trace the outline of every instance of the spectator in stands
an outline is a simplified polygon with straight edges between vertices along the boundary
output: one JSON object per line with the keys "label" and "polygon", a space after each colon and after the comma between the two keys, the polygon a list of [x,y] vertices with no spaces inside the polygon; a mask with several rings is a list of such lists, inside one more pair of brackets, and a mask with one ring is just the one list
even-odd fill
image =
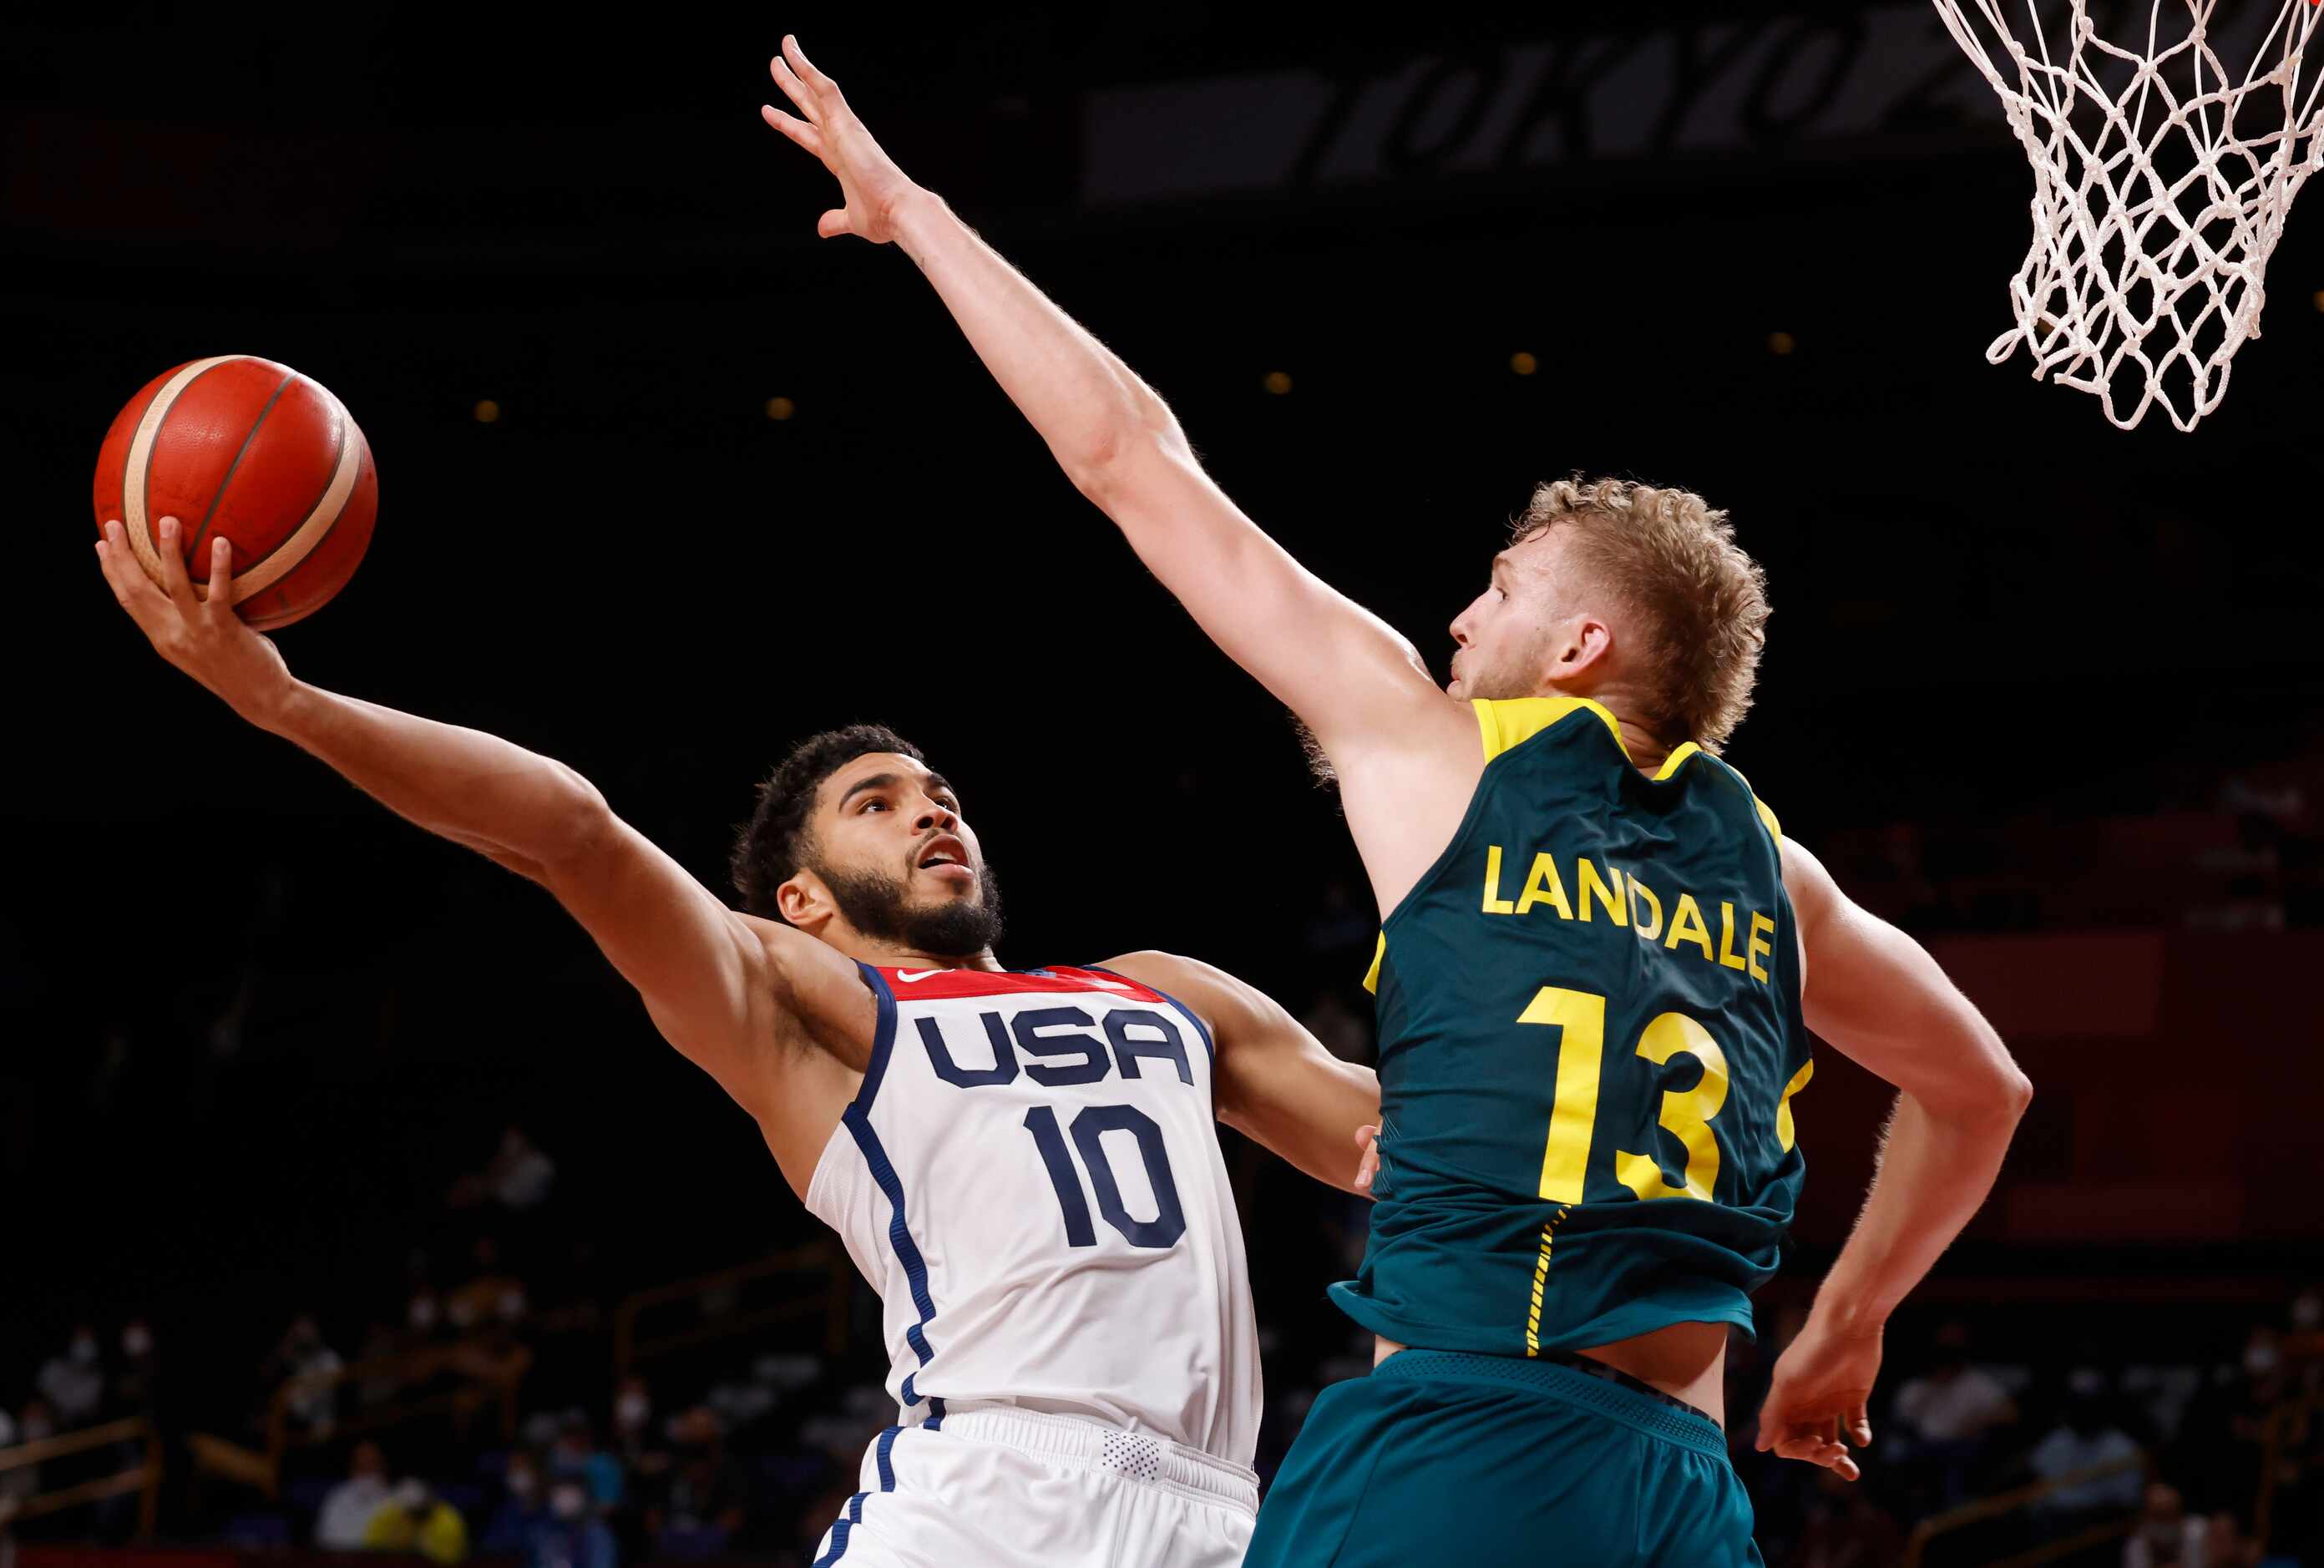
{"label": "spectator in stands", "polygon": [[558,1480],[550,1493],[549,1517],[530,1535],[527,1553],[528,1568],[615,1568],[618,1555],[613,1534],[591,1506],[587,1488],[576,1477]]}
{"label": "spectator in stands", "polygon": [[407,1302],[404,1348],[417,1349],[451,1336],[452,1330],[444,1312],[441,1298],[432,1287],[422,1284],[416,1288]]}
{"label": "spectator in stands", "polygon": [[160,1365],[153,1333],[148,1322],[143,1316],[131,1318],[123,1329],[121,1340],[122,1360],[111,1390],[111,1407],[117,1415],[160,1420]]}
{"label": "spectator in stands", "polygon": [[348,1476],[325,1494],[315,1526],[315,1544],[323,1549],[355,1550],[364,1547],[371,1520],[392,1498],[383,1453],[376,1443],[368,1441],[358,1443],[352,1456]]}
{"label": "spectator in stands", "polygon": [[2248,1334],[2242,1356],[2245,1410],[2238,1413],[2239,1419],[2263,1415],[2292,1393],[2284,1365],[2281,1337],[2274,1329],[2264,1324],[2255,1326]]}
{"label": "spectator in stands", "polygon": [[2133,1462],[2140,1457],[2139,1446],[2120,1427],[2110,1410],[2104,1378],[2094,1370],[2083,1368],[2072,1375],[2065,1418],[2034,1449],[2028,1463],[2035,1480],[2052,1482],[2101,1465],[2117,1464],[2121,1467],[2101,1476],[2060,1486],[2032,1505],[2036,1515],[2054,1534],[2063,1534],[2086,1524],[2138,1509],[2144,1490],[2141,1471]]}
{"label": "spectator in stands", "polygon": [[357,1349],[355,1362],[374,1368],[355,1384],[355,1398],[366,1410],[383,1406],[394,1399],[402,1388],[402,1380],[392,1369],[394,1360],[409,1349],[418,1348],[408,1342],[404,1332],[390,1322],[375,1318],[370,1324]]}
{"label": "spectator in stands", "polygon": [[1797,1568],[1882,1568],[1903,1560],[1905,1536],[1895,1521],[1862,1486],[1848,1482],[1831,1471],[1818,1471],[1807,1511],[1807,1523],[1792,1562]]}
{"label": "spectator in stands", "polygon": [[625,1482],[620,1461],[596,1448],[593,1427],[586,1417],[576,1413],[568,1416],[560,1429],[549,1459],[552,1475],[558,1480],[576,1479],[587,1488],[594,1506],[601,1511],[613,1511],[622,1504]]}
{"label": "spectator in stands", "polygon": [[2250,1330],[2237,1360],[2218,1365],[2183,1413],[2171,1453],[2170,1471],[2203,1511],[2249,1510],[2255,1500],[2259,1471],[2259,1447],[2268,1413],[2292,1391],[2282,1363],[2279,1341],[2273,1330],[2262,1324]]}
{"label": "spectator in stands", "polygon": [[723,1453],[723,1434],[716,1415],[706,1407],[696,1407],[674,1420],[670,1433],[677,1453],[647,1511],[647,1524],[659,1550],[673,1555],[707,1555],[719,1552],[745,1522],[744,1489]]}
{"label": "spectator in stands", "polygon": [[539,1462],[530,1453],[520,1452],[511,1456],[503,1473],[504,1496],[481,1541],[480,1551],[489,1555],[529,1554],[535,1531],[549,1520],[549,1515]]}
{"label": "spectator in stands", "polygon": [[47,1402],[58,1425],[67,1430],[87,1424],[97,1416],[105,1400],[106,1382],[98,1339],[90,1324],[76,1324],[62,1352],[48,1360],[36,1373],[36,1387]]}
{"label": "spectator in stands", "polygon": [[[35,1395],[24,1403],[11,1440],[13,1443],[32,1443],[55,1435],[56,1426],[51,1409],[44,1398]],[[39,1465],[31,1465],[0,1472],[0,1501],[11,1508],[40,1490]]]}
{"label": "spectator in stands", "polygon": [[634,1374],[621,1380],[613,1404],[610,1450],[622,1467],[628,1481],[624,1504],[606,1515],[621,1555],[632,1560],[647,1556],[648,1535],[644,1515],[646,1503],[671,1463],[671,1457],[655,1425],[652,1394],[646,1379]]}
{"label": "spectator in stands", "polygon": [[[163,1408],[160,1367],[151,1325],[142,1317],[134,1317],[124,1326],[120,1338],[121,1359],[109,1377],[101,1421],[144,1420],[157,1434],[170,1431]],[[97,1500],[92,1522],[98,1536],[111,1544],[124,1541],[135,1531],[138,1508],[135,1494],[123,1494]],[[103,1461],[92,1456],[92,1462],[118,1473],[140,1468],[145,1461],[146,1438],[130,1435],[113,1443]]]}
{"label": "spectator in stands", "polygon": [[363,1543],[366,1549],[400,1553],[420,1553],[441,1566],[463,1563],[469,1553],[466,1522],[456,1509],[438,1497],[426,1481],[414,1478],[400,1482],[386,1504],[373,1515]]}
{"label": "spectator in stands", "polygon": [[2281,1342],[2281,1348],[2301,1394],[2312,1396],[2324,1392],[2324,1290],[2311,1287],[2294,1297],[2288,1313],[2289,1328]]}
{"label": "spectator in stands", "polygon": [[443,1302],[445,1315],[455,1330],[466,1334],[491,1325],[520,1322],[527,1312],[528,1299],[523,1282],[502,1266],[497,1243],[491,1235],[479,1235],[471,1249],[475,1273],[467,1282],[447,1295]]}
{"label": "spectator in stands", "polygon": [[[20,1505],[17,1496],[7,1489],[6,1483],[16,1472],[0,1471],[0,1568],[14,1568],[14,1540],[7,1526]],[[4,1408],[0,1408],[0,1453],[18,1443],[18,1437],[14,1420]]]}
{"label": "spectator in stands", "polygon": [[2248,1506],[2255,1492],[2263,1456],[2267,1448],[2269,1423],[2274,1410],[2297,1396],[2299,1388],[2285,1362],[2281,1337],[2273,1328],[2259,1324],[2250,1332],[2242,1354],[2241,1378],[2229,1385],[2227,1400],[2228,1443],[2218,1446],[2227,1481],[2219,1499],[2236,1507]]}
{"label": "spectator in stands", "polygon": [[291,1420],[315,1437],[327,1436],[336,1424],[338,1391],[336,1378],[343,1365],[341,1359],[324,1341],[318,1323],[311,1314],[301,1314],[294,1318],[284,1337],[262,1366],[262,1379],[271,1389],[287,1383],[293,1385],[285,1407]]}
{"label": "spectator in stands", "polygon": [[1998,1434],[2019,1419],[2016,1406],[1997,1380],[1969,1362],[1968,1328],[1957,1321],[1942,1324],[1933,1339],[1933,1359],[1925,1372],[1904,1382],[1897,1390],[1893,1407],[1895,1419],[1910,1443],[1906,1462],[1927,1471],[1937,1507],[1951,1507],[1963,1501],[1990,1458]]}
{"label": "spectator in stands", "polygon": [[2123,1568],[2211,1568],[2211,1559],[2206,1549],[2209,1523],[2200,1517],[2188,1518],[2179,1490],[2159,1480],[2146,1487],[2144,1508],[2135,1533],[2126,1541],[2122,1559]]}
{"label": "spectator in stands", "polygon": [[643,1378],[633,1374],[622,1379],[616,1392],[612,1413],[613,1449],[620,1462],[633,1474],[659,1469],[667,1461],[667,1455],[659,1453],[651,1430],[653,1407],[650,1383]]}
{"label": "spectator in stands", "polygon": [[2236,1513],[2223,1511],[2209,1517],[2201,1559],[2189,1563],[2188,1568],[2260,1568],[2265,1559],[2262,1544],[2246,1534]]}
{"label": "spectator in stands", "polygon": [[471,1207],[490,1200],[513,1213],[537,1209],[549,1195],[557,1175],[554,1162],[532,1143],[521,1129],[511,1124],[504,1131],[498,1150],[483,1169],[462,1176],[453,1186],[450,1202],[455,1208]]}

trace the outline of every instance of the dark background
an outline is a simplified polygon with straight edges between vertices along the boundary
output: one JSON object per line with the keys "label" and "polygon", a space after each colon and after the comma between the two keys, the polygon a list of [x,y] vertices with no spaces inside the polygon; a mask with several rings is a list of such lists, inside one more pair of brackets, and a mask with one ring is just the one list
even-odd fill
{"label": "dark background", "polygon": [[[755,779],[802,733],[862,717],[899,726],[954,779],[1010,896],[1013,966],[1159,945],[1221,963],[1305,1011],[1326,989],[1352,1007],[1370,938],[1330,911],[1362,882],[1330,798],[1311,788],[1284,715],[1207,644],[1063,478],[899,252],[814,237],[828,178],[757,121],[767,53],[793,27],[892,153],[1167,395],[1229,493],[1323,576],[1406,631],[1434,660],[1533,483],[1580,469],[1690,486],[1731,512],[1776,604],[1757,705],[1729,751],[1794,835],[1935,945],[2018,1047],[2040,1094],[2001,1194],[1931,1285],[1932,1299],[1997,1317],[1997,1359],[2035,1310],[2108,1353],[2219,1357],[2324,1268],[2307,1172],[2319,1084],[2307,804],[2324,682],[2314,605],[2324,223],[2295,210],[2227,402],[2193,434],[2108,427],[2093,399],[1985,363],[2025,239],[2025,160],[1925,8],[1637,8],[1570,23],[1428,12],[1372,33],[1286,8],[568,15],[402,6],[281,14],[152,4],[0,28],[5,144],[0,460],[12,480],[5,898],[0,898],[0,1407],[79,1319],[166,1324],[191,1407],[233,1410],[293,1310],[346,1325],[397,1313],[414,1251],[455,1268],[441,1194],[515,1121],[554,1155],[603,1296],[752,1257],[812,1233],[743,1116],[656,1038],[633,998],[542,893],[394,820],[163,668],[112,605],[89,557],[88,471],[116,408],[167,365],[227,351],[275,357],[325,382],[363,422],[381,472],[379,531],[351,587],[278,643],[306,680],[504,735],[570,763],[714,888]],[[1658,52],[1677,37],[1741,60],[1719,134],[1622,142],[1592,117],[1637,118],[1637,94],[1564,93],[1538,156],[1475,152],[1462,93],[1517,93],[1508,55],[1705,99]],[[1240,1159],[1272,1388],[1308,1375],[1338,1259],[1327,1200]],[[1233,164],[1283,72],[1376,93],[1398,121],[1353,171],[1322,155],[1154,196],[1139,178]],[[1804,1296],[1853,1212],[1884,1099],[1829,1052],[1799,1113],[1815,1176],[1780,1300]],[[2217,820],[2242,862],[2162,853],[2098,899],[2074,894],[2163,818]],[[1951,62],[1943,85],[1839,124],[1831,103]],[[2150,981],[2159,1001],[2119,1028],[2075,1022]],[[1115,135],[1124,101],[1161,130]],[[1173,99],[1171,83],[1261,83]]]}

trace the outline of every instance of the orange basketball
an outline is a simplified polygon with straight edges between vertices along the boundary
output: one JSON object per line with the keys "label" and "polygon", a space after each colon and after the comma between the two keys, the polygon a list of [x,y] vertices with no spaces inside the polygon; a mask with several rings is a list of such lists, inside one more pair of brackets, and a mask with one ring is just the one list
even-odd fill
{"label": "orange basketball", "polygon": [[321,607],[349,580],[367,548],[376,512],[376,476],[367,442],[342,403],[319,383],[281,364],[250,355],[226,355],[182,364],[152,381],[124,408],[104,438],[93,488],[97,525],[119,520],[146,575],[159,583],[158,522],[175,516],[190,578],[205,596],[213,540],[221,536],[231,541],[233,592],[238,613],[254,628],[288,625]]}

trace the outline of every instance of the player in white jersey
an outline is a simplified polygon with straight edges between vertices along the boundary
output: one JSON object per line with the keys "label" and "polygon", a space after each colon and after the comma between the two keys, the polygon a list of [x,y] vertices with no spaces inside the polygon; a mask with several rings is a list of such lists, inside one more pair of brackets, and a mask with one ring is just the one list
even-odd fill
{"label": "player in white jersey", "polygon": [[[867,969],[881,1010],[863,1084],[817,1166],[805,1198],[881,1293],[899,1423],[876,1443],[860,1485],[816,1561],[1240,1563],[1258,1493],[1249,1461],[1259,1420],[1259,1374],[1241,1238],[1213,1126],[1214,1045],[1201,1015],[1116,970]],[[961,1489],[982,1493],[970,1519],[955,1518]],[[1172,963],[1151,955],[1120,962],[1149,972]],[[1024,1499],[1061,1494],[1070,1504],[1027,1508]]]}
{"label": "player in white jersey", "polygon": [[864,1082],[817,1165],[805,1201],[845,1242],[860,1270],[881,1289],[894,1359],[889,1383],[908,1424],[933,1424],[990,1403],[1088,1415],[1224,1458],[1249,1454],[1254,1443],[1259,1395],[1243,1249],[1213,1127],[1214,1046],[1199,1015],[1119,972],[1063,968],[1023,973],[866,968],[881,1009]]}
{"label": "player in white jersey", "polygon": [[805,742],[768,779],[733,862],[746,913],[730,909],[625,822],[572,770],[494,737],[327,693],[292,678],[274,646],[233,613],[228,554],[213,551],[209,595],[195,596],[177,519],[161,520],[161,585],[147,579],[115,521],[97,549],[108,585],[160,652],[255,724],[300,745],[397,813],[545,886],[638,990],[659,1030],[753,1115],[788,1183],[836,1231],[882,1296],[899,1420],[866,1453],[861,1490],[818,1547],[818,1565],[1151,1564],[1224,1568],[1240,1562],[1255,1512],[1259,1370],[1239,1226],[1211,1124],[1222,1119],[1327,1183],[1351,1179],[1354,1130],[1378,1117],[1373,1075],[1335,1060],[1276,1004],[1228,975],[1187,959],[1141,952],[1094,970],[1002,971],[991,951],[1001,926],[997,888],[951,787],[900,737],[868,725]]}

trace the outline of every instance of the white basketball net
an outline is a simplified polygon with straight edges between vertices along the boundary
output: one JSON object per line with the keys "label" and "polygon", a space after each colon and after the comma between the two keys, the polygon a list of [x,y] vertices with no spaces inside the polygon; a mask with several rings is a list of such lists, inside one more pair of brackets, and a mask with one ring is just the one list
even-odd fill
{"label": "white basketball net", "polygon": [[2223,65],[2224,32],[2257,32],[2257,14],[2238,28],[2216,0],[2146,0],[2144,44],[2120,45],[2098,35],[2087,0],[2070,0],[2062,36],[2039,15],[2040,0],[2018,0],[2026,18],[2022,39],[1995,0],[1933,0],[1949,30],[1995,89],[2034,167],[2033,243],[2009,289],[2016,326],[1990,345],[1987,359],[1998,364],[2023,343],[2034,356],[2034,375],[2098,394],[2109,421],[2129,429],[2158,401],[2182,432],[2218,405],[2236,350],[2259,333],[2264,273],[2294,195],[2324,161],[2324,126],[2314,69],[2302,83],[2302,55],[2324,10],[2311,0],[2286,0],[2243,70]]}

